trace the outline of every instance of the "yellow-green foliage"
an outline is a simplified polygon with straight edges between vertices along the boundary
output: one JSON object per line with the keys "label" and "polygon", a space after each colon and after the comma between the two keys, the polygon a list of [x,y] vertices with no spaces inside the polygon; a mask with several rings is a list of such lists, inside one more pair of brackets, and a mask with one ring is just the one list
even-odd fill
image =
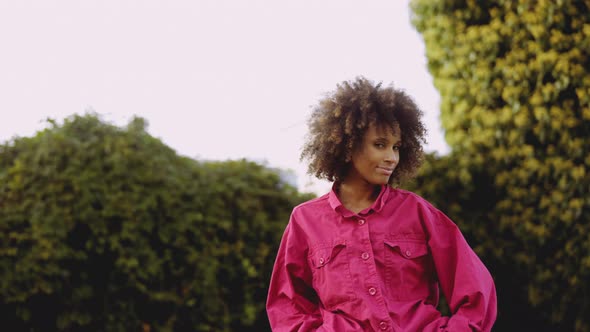
{"label": "yellow-green foliage", "polygon": [[[577,331],[590,331],[590,55],[590,0],[498,0],[494,1],[458,0],[412,0],[413,23],[424,39],[429,68],[441,97],[441,120],[458,166],[465,169],[485,169],[493,178],[498,198],[493,211],[498,230],[511,232],[511,244],[518,243],[517,252],[504,253],[503,258],[528,271],[528,300],[556,323],[570,321]],[[497,239],[491,239],[499,244],[510,245]]]}
{"label": "yellow-green foliage", "polygon": [[278,172],[249,161],[203,162],[179,156],[174,151],[146,133],[143,119],[134,119],[125,129],[102,123],[95,115],[69,117],[62,126],[56,124],[30,138],[20,138],[0,146],[0,308],[5,326],[12,331],[185,331],[262,331],[268,325],[264,306],[271,269],[282,231],[293,206],[306,198],[282,181]]}

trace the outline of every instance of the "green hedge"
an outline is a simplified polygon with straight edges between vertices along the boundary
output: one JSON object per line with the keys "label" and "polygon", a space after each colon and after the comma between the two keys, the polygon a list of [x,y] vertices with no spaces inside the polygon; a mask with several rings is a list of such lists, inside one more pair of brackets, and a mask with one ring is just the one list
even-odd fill
{"label": "green hedge", "polygon": [[5,321],[19,331],[259,331],[268,327],[264,306],[270,272],[282,230],[294,205],[306,198],[282,180],[279,171],[248,161],[205,162],[183,157],[146,132],[144,120],[136,117],[123,129],[104,122],[94,114],[67,118],[62,125],[56,123],[32,137],[15,139],[0,146],[0,308]]}

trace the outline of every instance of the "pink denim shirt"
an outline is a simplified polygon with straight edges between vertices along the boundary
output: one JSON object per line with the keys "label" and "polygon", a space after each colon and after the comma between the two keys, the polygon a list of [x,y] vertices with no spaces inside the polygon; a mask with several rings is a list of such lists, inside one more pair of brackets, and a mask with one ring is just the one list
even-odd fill
{"label": "pink denim shirt", "polygon": [[[456,225],[445,215],[421,197],[410,192],[383,186],[380,194],[372,206],[356,214],[346,209],[339,200],[334,191],[295,207],[284,233],[277,255],[271,279],[267,301],[267,313],[273,332],[301,331],[321,331],[340,332],[376,331],[431,332],[490,331],[496,318],[497,308],[495,285],[489,272],[466,241]],[[442,316],[437,308],[440,288],[445,296],[452,314],[449,318]]]}

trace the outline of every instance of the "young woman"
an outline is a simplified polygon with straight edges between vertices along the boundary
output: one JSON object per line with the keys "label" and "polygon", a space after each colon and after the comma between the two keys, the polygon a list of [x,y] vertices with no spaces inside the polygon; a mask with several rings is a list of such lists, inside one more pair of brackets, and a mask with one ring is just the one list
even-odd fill
{"label": "young woman", "polygon": [[[414,174],[422,158],[425,129],[421,121],[421,112],[411,98],[402,91],[379,85],[361,77],[338,85],[333,93],[321,101],[312,114],[309,123],[309,135],[301,157],[309,161],[309,173],[333,182],[332,191],[294,208],[280,244],[271,279],[267,302],[267,313],[273,331],[329,331],[333,332],[362,331],[430,331],[435,332],[490,331],[496,317],[496,291],[491,275],[450,219],[424,199],[410,192],[393,187]],[[441,289],[452,313],[451,317],[442,316],[437,309]]]}

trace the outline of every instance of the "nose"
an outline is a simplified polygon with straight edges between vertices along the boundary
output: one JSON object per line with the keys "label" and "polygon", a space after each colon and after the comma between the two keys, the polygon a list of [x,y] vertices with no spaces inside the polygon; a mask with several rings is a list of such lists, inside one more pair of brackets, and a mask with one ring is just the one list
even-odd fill
{"label": "nose", "polygon": [[385,158],[385,162],[392,164],[397,164],[399,160],[399,151],[395,150],[390,150],[392,151],[388,152]]}

